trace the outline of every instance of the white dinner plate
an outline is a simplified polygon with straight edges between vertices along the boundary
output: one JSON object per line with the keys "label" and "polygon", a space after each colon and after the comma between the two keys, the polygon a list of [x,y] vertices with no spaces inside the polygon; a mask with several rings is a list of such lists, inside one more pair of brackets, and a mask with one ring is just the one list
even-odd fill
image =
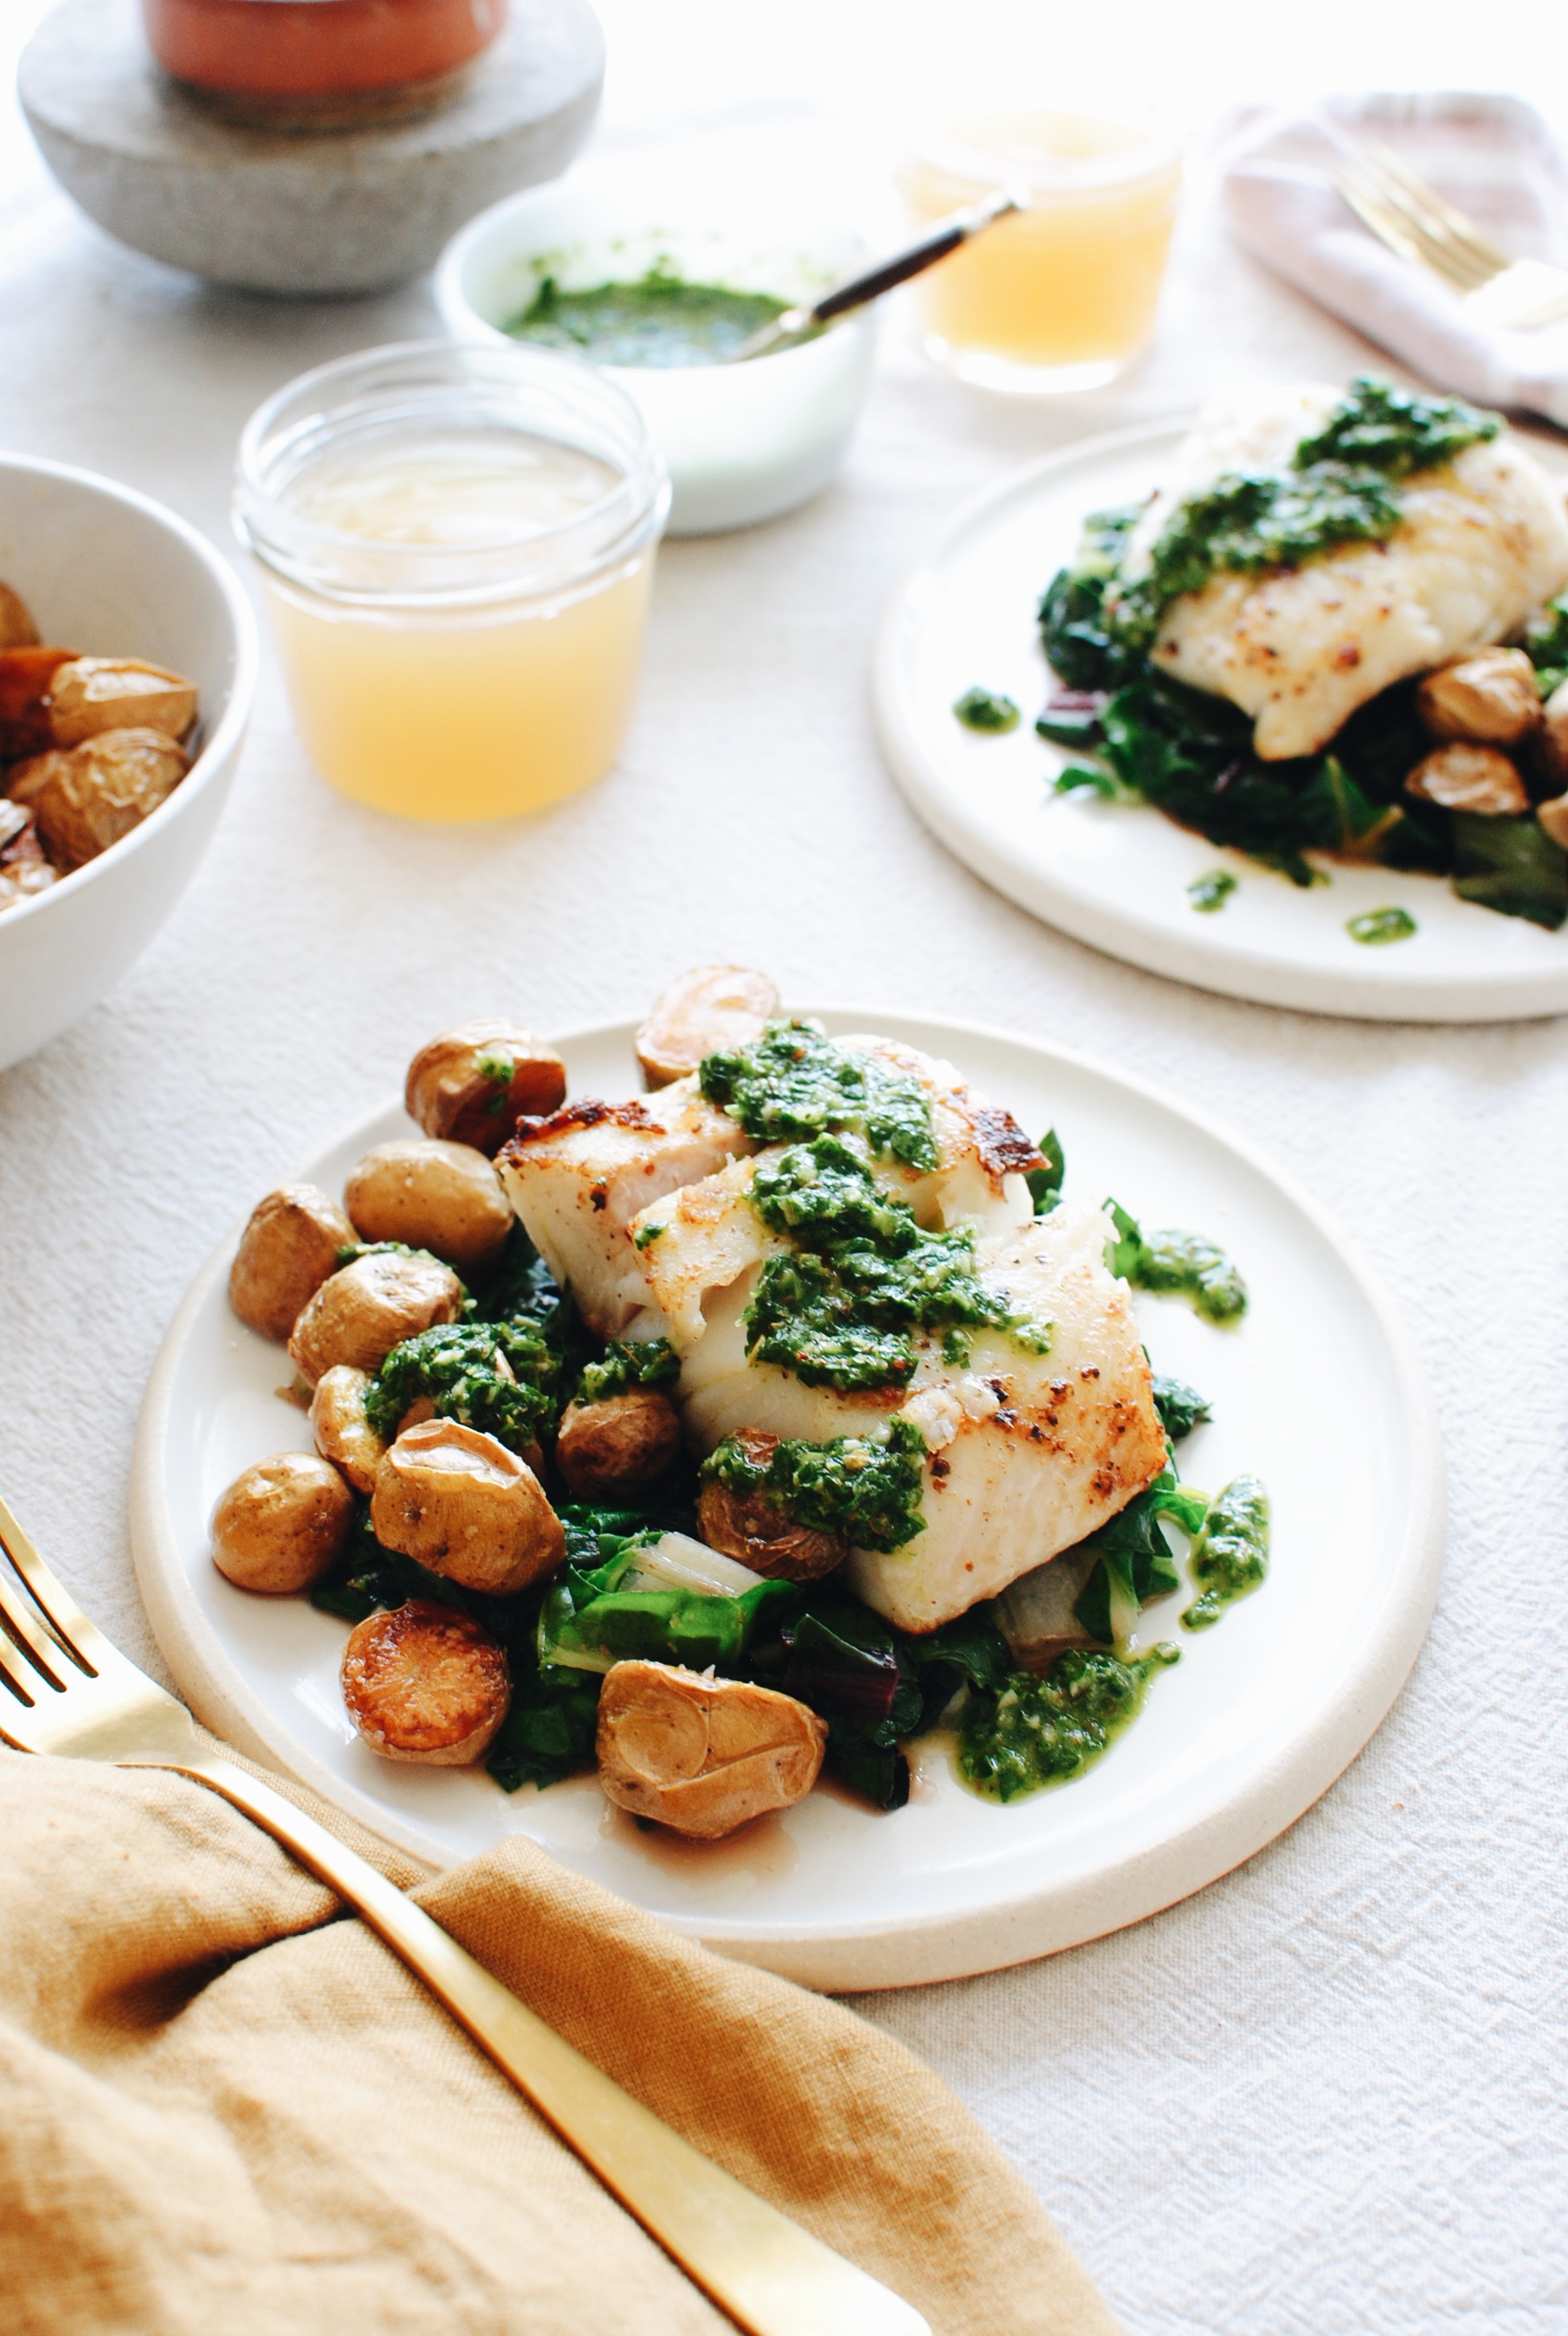
{"label": "white dinner plate", "polygon": [[[1213,1491],[1242,1470],[1261,1475],[1273,1500],[1274,1556],[1268,1582],[1203,1636],[1180,1631],[1177,1598],[1147,1611],[1153,1636],[1183,1640],[1180,1665],[1154,1678],[1144,1713],[1095,1768],[1069,1785],[1000,1807],[960,1786],[938,1741],[920,1748],[909,1806],[882,1816],[830,1788],[717,1845],[643,1832],[606,1804],[592,1776],[507,1796],[482,1772],[388,1765],[363,1746],[343,1711],[336,1675],[346,1627],[299,1598],[262,1599],[229,1585],[209,1562],[206,1523],[217,1496],[242,1467],[272,1452],[308,1445],[307,1423],[275,1392],[290,1376],[285,1352],[243,1329],[226,1304],[231,1242],[208,1264],[179,1311],[154,1368],[140,1423],[132,1490],[132,1535],[140,1584],[160,1645],[193,1708],[219,1736],[310,1785],[381,1835],[439,1867],[522,1832],[577,1870],[717,1949],[827,1989],[873,1988],[973,1973],[1061,1949],[1137,1920],[1197,1890],[1265,1844],[1324,1792],[1382,1720],[1420,1645],[1436,1592],[1442,1536],[1441,1460],[1419,1366],[1386,1299],[1312,1204],[1243,1147],[1154,1093],[1069,1055],[997,1032],[863,1009],[823,1015],[829,1031],[874,1028],[949,1057],[1033,1133],[1054,1124],[1066,1144],[1068,1195],[1115,1198],[1149,1224],[1193,1227],[1222,1241],[1247,1276],[1252,1304],[1239,1331],[1213,1328],[1176,1299],[1137,1299],[1154,1365],[1210,1397],[1215,1417],[1181,1446],[1183,1476]],[[573,1093],[618,1097],[637,1090],[630,1025],[586,1032],[563,1043]],[[335,1192],[363,1150],[408,1129],[401,1110],[389,1105],[299,1171]]]}
{"label": "white dinner plate", "polygon": [[[1568,1009],[1568,926],[1554,933],[1459,900],[1444,878],[1320,861],[1330,881],[1304,890],[1180,827],[1150,806],[1109,804],[1084,792],[1056,797],[1049,784],[1071,755],[1038,738],[1032,726],[1048,689],[1036,611],[1053,574],[1073,555],[1086,514],[1144,499],[1162,478],[1189,422],[1135,428],[1089,441],[1033,464],[959,511],[937,546],[896,590],[882,622],[874,667],[875,711],[885,753],[912,807],[947,846],[1003,894],[1075,937],[1152,971],[1264,1004],[1377,1019],[1482,1021],[1553,1014]],[[1025,717],[1013,734],[977,735],[954,718],[953,701],[976,684],[1013,697]],[[1349,919],[1389,905],[1406,908],[1417,925],[1414,938],[1379,947],[1358,943],[1346,931]],[[1194,911],[1185,889],[1196,878],[1223,866],[1239,885],[1218,913]],[[1529,433],[1529,448],[1553,475],[1568,476],[1568,452]]]}

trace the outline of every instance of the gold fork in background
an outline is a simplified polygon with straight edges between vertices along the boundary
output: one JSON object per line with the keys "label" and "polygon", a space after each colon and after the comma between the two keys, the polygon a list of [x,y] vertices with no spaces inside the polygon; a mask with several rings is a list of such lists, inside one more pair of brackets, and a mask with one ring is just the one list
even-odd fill
{"label": "gold fork in background", "polygon": [[1536,330],[1568,315],[1568,272],[1535,259],[1512,259],[1487,238],[1471,219],[1400,163],[1386,147],[1356,144],[1336,172],[1335,184],[1347,203],[1388,248],[1452,285],[1476,316],[1503,329]]}
{"label": "gold fork in background", "polygon": [[122,1655],[76,1606],[0,1500],[0,1542],[26,1595],[0,1564],[0,1738],[22,1751],[173,1770],[213,1789],[264,1828],[349,1904],[414,1971],[609,2190],[701,2288],[751,2336],[930,2336],[927,2323],[911,2307],[724,2172],[553,2031],[391,1882],[283,1796],[204,1744],[188,1710]]}

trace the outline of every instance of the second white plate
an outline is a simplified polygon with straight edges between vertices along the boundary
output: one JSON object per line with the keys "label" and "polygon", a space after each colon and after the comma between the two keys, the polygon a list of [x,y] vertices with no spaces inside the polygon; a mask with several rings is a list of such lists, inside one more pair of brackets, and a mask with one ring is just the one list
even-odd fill
{"label": "second white plate", "polygon": [[[1156,485],[1188,423],[1148,425],[1088,441],[1034,464],[959,511],[933,551],[897,589],[882,623],[874,667],[875,708],[885,753],[911,803],[944,843],[1000,892],[1075,937],[1150,970],[1260,1003],[1374,1019],[1484,1022],[1568,1011],[1568,926],[1555,934],[1458,900],[1444,879],[1333,865],[1329,883],[1303,890],[1181,828],[1150,807],[1107,804],[1082,793],[1055,797],[1049,783],[1070,756],[1038,738],[1032,726],[1048,686],[1035,615],[1046,586],[1074,550],[1086,513],[1141,500]],[[1016,733],[984,737],[964,729],[950,708],[975,684],[1011,696],[1025,715]],[[1412,939],[1377,948],[1353,941],[1348,920],[1389,905],[1406,908],[1418,929]],[[1216,866],[1238,877],[1238,888],[1217,914],[1194,911],[1185,888]],[[1568,475],[1568,453],[1531,433],[1530,449],[1553,474]]]}
{"label": "second white plate", "polygon": [[[228,1740],[303,1780],[383,1836],[442,1866],[523,1833],[573,1868],[716,1948],[825,1989],[864,1989],[965,1975],[1057,1950],[1142,1918],[1203,1886],[1262,1846],[1323,1793],[1383,1718],[1421,1642],[1435,1594],[1441,1549],[1440,1460],[1418,1363],[1379,1291],[1315,1208],[1260,1160],[1159,1095],[1072,1056],[991,1031],[862,1009],[823,1015],[830,1030],[876,1029],[950,1058],[1034,1133],[1055,1124],[1066,1145],[1069,1194],[1117,1200],[1153,1224],[1192,1226],[1223,1242],[1247,1275],[1253,1302],[1239,1332],[1217,1330],[1175,1299],[1138,1300],[1154,1362],[1210,1397],[1215,1416],[1182,1446],[1183,1473],[1212,1490],[1247,1469],[1269,1486],[1276,1527],[1271,1579],[1211,1632],[1187,1640],[1177,1626],[1177,1600],[1149,1611],[1157,1633],[1184,1640],[1181,1664],[1154,1679],[1144,1713],[1095,1768],[1068,1786],[1002,1807],[964,1790],[937,1745],[923,1748],[910,1806],[883,1817],[831,1788],[711,1846],[645,1832],[606,1803],[593,1776],[506,1796],[482,1771],[421,1768],[377,1760],[346,1718],[337,1680],[346,1626],[298,1599],[247,1596],[214,1570],[207,1523],[218,1494],[249,1462],[309,1442],[306,1420],[277,1399],[290,1369],[282,1349],[244,1330],[226,1303],[231,1242],[209,1262],[171,1327],[144,1399],[132,1485],[132,1537],[141,1590],[164,1656],[196,1712]],[[562,1041],[573,1095],[625,1095],[638,1086],[630,1025]],[[299,1173],[335,1192],[365,1148],[408,1129],[393,1105],[305,1164]]]}

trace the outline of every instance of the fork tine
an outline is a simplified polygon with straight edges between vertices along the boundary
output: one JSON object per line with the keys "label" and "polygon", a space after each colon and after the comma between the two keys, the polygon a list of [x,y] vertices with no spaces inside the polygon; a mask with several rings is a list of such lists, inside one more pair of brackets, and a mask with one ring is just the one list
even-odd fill
{"label": "fork tine", "polygon": [[12,1710],[12,1698],[26,1709],[34,1708],[44,1689],[36,1675],[31,1672],[23,1658],[4,1632],[0,1632],[0,1689],[8,1689],[10,1693],[0,1692],[0,1739],[19,1743],[22,1749],[32,1749],[7,1728],[7,1716]]}
{"label": "fork tine", "polygon": [[1430,234],[1411,213],[1382,190],[1381,184],[1348,165],[1338,173],[1337,183],[1343,198],[1379,238],[1402,256],[1425,266],[1463,292],[1476,289],[1484,278],[1470,261],[1458,259],[1447,244]]}
{"label": "fork tine", "polygon": [[1434,188],[1408,170],[1390,149],[1378,143],[1367,149],[1368,161],[1385,179],[1486,268],[1495,274],[1511,264],[1509,257],[1485,237],[1469,216],[1447,201]]}
{"label": "fork tine", "polygon": [[67,1591],[46,1566],[5,1501],[0,1498],[0,1543],[44,1618],[65,1649],[89,1675],[97,1675],[115,1662],[116,1651],[76,1605]]}
{"label": "fork tine", "polygon": [[43,1628],[26,1601],[13,1591],[8,1577],[0,1571],[0,1634],[8,1631],[23,1657],[31,1659],[34,1668],[54,1688],[64,1689],[73,1667],[60,1643]]}

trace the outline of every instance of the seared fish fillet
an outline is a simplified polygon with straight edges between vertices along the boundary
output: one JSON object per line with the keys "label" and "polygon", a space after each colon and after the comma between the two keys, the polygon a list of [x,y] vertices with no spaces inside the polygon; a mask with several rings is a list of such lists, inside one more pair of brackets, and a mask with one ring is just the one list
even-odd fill
{"label": "seared fish fillet", "polygon": [[[1341,545],[1292,570],[1251,575],[1217,574],[1203,589],[1174,601],[1163,618],[1153,660],[1178,679],[1231,700],[1255,717],[1254,747],[1262,760],[1313,754],[1327,744],[1356,709],[1394,682],[1514,634],[1528,613],[1568,583],[1568,523],[1562,493],[1516,441],[1506,434],[1466,449],[1453,463],[1402,482],[1405,522],[1388,542]],[[1229,469],[1284,469],[1301,437],[1319,426],[1340,393],[1314,387],[1271,392],[1258,401],[1208,408],[1179,456],[1176,474],[1139,522],[1129,545],[1126,571],[1132,573],[1182,499]]]}
{"label": "seared fish fillet", "polygon": [[604,1338],[619,1338],[648,1301],[642,1260],[628,1236],[632,1220],[655,1199],[707,1176],[748,1145],[735,1121],[702,1100],[694,1075],[644,1098],[614,1105],[592,1100],[568,1105],[546,1119],[524,1120],[496,1160],[502,1184],[523,1227],[557,1280],[570,1287],[589,1328]]}
{"label": "seared fish fillet", "polygon": [[1066,1204],[1018,1233],[980,1242],[976,1260],[986,1278],[1004,1285],[1020,1305],[1056,1325],[1049,1354],[1028,1354],[998,1332],[981,1332],[963,1374],[941,1365],[936,1349],[927,1355],[903,1411],[920,1426],[930,1449],[921,1504],[926,1531],[891,1553],[853,1551],[846,1567],[849,1584],[865,1602],[904,1630],[930,1631],[1079,1541],[1114,1516],[1159,1474],[1165,1462],[1165,1436],[1153,1401],[1152,1378],[1126,1285],[1112,1277],[1103,1262],[1108,1222],[1098,1209]]}

